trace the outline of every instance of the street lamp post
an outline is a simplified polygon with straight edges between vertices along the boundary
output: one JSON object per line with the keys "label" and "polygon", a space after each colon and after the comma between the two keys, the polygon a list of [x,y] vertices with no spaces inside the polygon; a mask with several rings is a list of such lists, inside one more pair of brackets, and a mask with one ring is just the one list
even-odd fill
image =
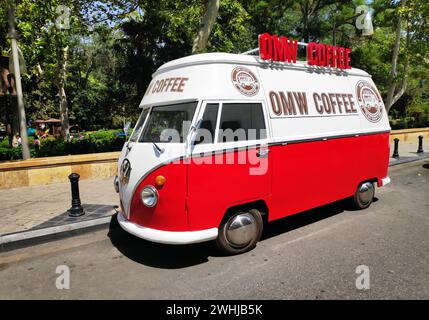
{"label": "street lamp post", "polygon": [[26,122],[26,118],[24,106],[22,89],[21,80],[21,76],[19,63],[18,48],[17,42],[18,34],[15,28],[15,18],[13,5],[11,0],[9,2],[8,14],[9,26],[9,33],[8,35],[11,40],[12,48],[13,68],[14,66],[15,81],[17,97],[18,117],[19,115],[20,132],[22,144],[22,155],[23,159],[30,159],[30,153],[28,141]]}

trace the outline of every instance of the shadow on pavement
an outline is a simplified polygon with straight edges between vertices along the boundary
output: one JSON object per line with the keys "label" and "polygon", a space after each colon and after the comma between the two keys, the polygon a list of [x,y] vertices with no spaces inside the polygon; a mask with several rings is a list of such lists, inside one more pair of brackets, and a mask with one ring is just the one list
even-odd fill
{"label": "shadow on pavement", "polygon": [[[274,237],[283,233],[288,232],[293,230],[319,221],[341,213],[346,210],[350,211],[354,211],[356,209],[351,208],[347,200],[345,199],[333,203],[309,210],[300,213],[294,214],[278,220],[273,221],[266,225],[261,241]],[[374,202],[378,200],[377,198],[374,198]]]}
{"label": "shadow on pavement", "polygon": [[150,242],[134,236],[128,233],[121,228],[117,222],[115,213],[111,221],[108,235],[112,243],[122,254],[135,262],[154,267],[168,269],[178,269],[200,264],[208,261],[208,257],[216,255],[216,247],[214,243],[210,242],[188,245],[167,245]]}
{"label": "shadow on pavement", "polygon": [[[172,269],[176,269],[183,268],[208,262],[208,257],[221,257],[224,255],[216,249],[215,241],[189,245],[167,245],[150,242],[131,235],[122,229],[117,222],[115,214],[112,218],[109,229],[108,235],[113,245],[125,256],[138,263],[157,268]],[[265,225],[264,232],[261,241],[277,236],[284,233],[319,221],[344,212],[354,210],[349,207],[347,200],[341,200],[336,202],[277,220]],[[379,201],[375,197],[374,202]]]}

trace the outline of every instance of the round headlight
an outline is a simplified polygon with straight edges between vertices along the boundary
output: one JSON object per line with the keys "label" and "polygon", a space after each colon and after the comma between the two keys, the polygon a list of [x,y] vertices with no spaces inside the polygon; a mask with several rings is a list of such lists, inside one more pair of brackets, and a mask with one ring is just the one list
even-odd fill
{"label": "round headlight", "polygon": [[114,188],[117,193],[119,193],[119,180],[118,176],[115,176],[113,184],[114,184]]}
{"label": "round headlight", "polygon": [[152,186],[146,186],[142,189],[141,194],[141,200],[144,205],[148,207],[153,207],[157,204],[158,198],[158,193],[156,189]]}

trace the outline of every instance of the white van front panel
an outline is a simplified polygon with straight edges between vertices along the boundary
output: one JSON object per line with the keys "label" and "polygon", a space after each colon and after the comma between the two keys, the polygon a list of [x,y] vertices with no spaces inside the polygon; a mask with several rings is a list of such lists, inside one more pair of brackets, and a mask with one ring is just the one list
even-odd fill
{"label": "white van front panel", "polygon": [[[150,143],[132,143],[130,147],[124,146],[118,164],[118,170],[120,197],[125,215],[128,217],[130,213],[130,205],[134,192],[138,185],[149,172],[162,165],[183,157],[185,153],[185,148],[184,144],[178,143],[157,143],[158,146],[164,149],[164,152],[160,154],[156,149],[154,145]],[[129,161],[131,167],[129,176],[127,180],[121,179],[123,173],[121,169],[123,163],[125,159]]]}

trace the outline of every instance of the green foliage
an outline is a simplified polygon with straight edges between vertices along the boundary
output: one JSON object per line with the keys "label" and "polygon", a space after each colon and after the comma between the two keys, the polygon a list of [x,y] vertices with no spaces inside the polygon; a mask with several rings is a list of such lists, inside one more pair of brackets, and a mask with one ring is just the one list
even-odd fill
{"label": "green foliage", "polygon": [[[125,137],[121,135],[122,131],[120,130],[100,130],[100,131],[84,133],[79,138],[79,134],[75,134],[75,137],[69,141],[65,141],[62,139],[49,138],[45,140],[41,139],[40,149],[36,150],[34,146],[31,149],[31,157],[38,157],[59,156],[81,154],[105,152],[120,151],[125,141]],[[0,143],[0,161],[21,159],[22,155],[22,151],[20,147],[16,148],[9,148],[8,145],[7,139],[6,139]],[[29,142],[33,145],[32,141]]]}
{"label": "green foliage", "polygon": [[[205,6],[205,0],[176,1],[172,0],[15,0],[16,5],[17,27],[20,35],[19,44],[26,60],[28,72],[23,75],[24,96],[27,115],[27,119],[59,118],[58,88],[59,70],[62,60],[59,49],[69,46],[69,51],[65,79],[70,121],[87,130],[122,127],[124,121],[136,121],[139,112],[138,105],[155,70],[164,63],[190,54],[194,39],[199,29]],[[427,80],[429,68],[429,2],[422,0],[407,1],[405,6],[401,7],[401,1],[367,0],[221,0],[218,15],[205,52],[241,52],[257,47],[257,35],[265,32],[292,37],[299,40],[332,43],[334,24],[337,44],[352,48],[352,66],[367,70],[372,76],[384,98],[387,94],[391,69],[392,51],[395,40],[395,27],[398,15],[404,16],[403,35],[408,30],[411,38],[402,37],[398,66],[399,80],[407,76],[408,84],[406,92],[391,110],[392,119],[406,118],[417,123],[424,123],[428,107],[427,87],[420,88],[420,80]],[[354,24],[355,7],[365,3],[372,8],[374,35],[364,38]],[[0,0],[0,53],[8,54],[10,44],[7,38],[7,9],[6,0]],[[55,23],[61,14],[56,10],[60,4],[70,7],[70,29],[58,29]],[[68,147],[57,145],[58,152],[68,152]],[[87,148],[97,148],[88,142]],[[2,113],[0,121],[5,122]]]}
{"label": "green foliage", "polygon": [[0,146],[0,161],[13,160],[18,160],[22,158],[22,149],[21,147],[15,148],[4,147]]}

